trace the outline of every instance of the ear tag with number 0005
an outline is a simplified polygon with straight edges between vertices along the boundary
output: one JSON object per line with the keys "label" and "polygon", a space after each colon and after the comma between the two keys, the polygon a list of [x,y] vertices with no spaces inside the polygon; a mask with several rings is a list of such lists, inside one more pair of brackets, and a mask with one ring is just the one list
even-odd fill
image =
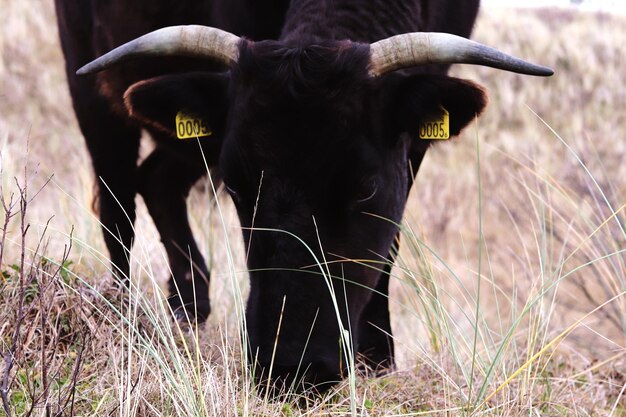
{"label": "ear tag with number 0005", "polygon": [[200,118],[180,110],[176,115],[176,134],[179,139],[195,139],[195,138],[211,136],[213,133],[205,121]]}
{"label": "ear tag with number 0005", "polygon": [[419,127],[419,138],[422,139],[450,139],[449,118],[449,113],[446,109],[442,107],[442,115],[435,119],[430,121],[422,122]]}

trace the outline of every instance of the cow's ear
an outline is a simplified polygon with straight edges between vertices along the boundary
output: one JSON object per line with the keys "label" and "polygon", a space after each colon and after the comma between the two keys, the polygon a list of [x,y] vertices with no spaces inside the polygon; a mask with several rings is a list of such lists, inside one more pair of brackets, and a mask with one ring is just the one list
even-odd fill
{"label": "cow's ear", "polygon": [[396,107],[395,118],[400,118],[396,122],[402,129],[412,135],[419,135],[420,126],[425,122],[441,119],[444,109],[449,113],[449,124],[450,136],[456,136],[484,110],[488,100],[486,92],[483,87],[470,81],[445,76],[429,75],[414,75],[406,78],[397,84],[396,99],[399,108]]}
{"label": "cow's ear", "polygon": [[207,73],[184,73],[158,77],[138,82],[129,87],[124,96],[125,104],[130,115],[141,123],[174,137],[177,137],[177,118],[180,125],[180,115],[196,122],[194,128],[196,132],[198,127],[205,132],[220,134],[223,130],[228,106],[226,93],[228,81],[228,77],[223,74]]}

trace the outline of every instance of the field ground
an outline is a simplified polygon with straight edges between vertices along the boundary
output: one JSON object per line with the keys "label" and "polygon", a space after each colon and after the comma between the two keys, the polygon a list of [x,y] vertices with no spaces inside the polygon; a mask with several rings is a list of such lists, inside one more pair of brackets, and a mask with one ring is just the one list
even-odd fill
{"label": "field ground", "polygon": [[328,396],[308,400],[270,401],[256,394],[238,347],[238,321],[246,291],[245,263],[235,211],[225,194],[220,192],[217,207],[210,210],[208,184],[200,184],[190,198],[191,218],[204,253],[211,254],[213,315],[203,328],[175,327],[162,308],[160,290],[168,271],[158,237],[140,199],[133,274],[138,286],[130,295],[117,292],[107,272],[106,253],[97,220],[91,210],[93,179],[85,149],[72,112],[66,87],[51,1],[0,0],[0,163],[3,202],[19,201],[20,188],[28,193],[24,225],[30,225],[23,243],[19,206],[3,231],[0,255],[0,392],[12,415],[108,415],[131,416],[246,415],[377,415],[626,416],[626,235],[623,210],[626,202],[626,76],[626,18],[553,10],[486,10],[481,14],[475,35],[477,40],[557,69],[554,78],[539,79],[468,66],[453,68],[453,75],[478,81],[490,91],[490,104],[484,115],[459,138],[429,151],[412,193],[403,228],[403,248],[393,273],[391,297],[392,322],[398,353],[398,371],[382,378],[352,377]]}

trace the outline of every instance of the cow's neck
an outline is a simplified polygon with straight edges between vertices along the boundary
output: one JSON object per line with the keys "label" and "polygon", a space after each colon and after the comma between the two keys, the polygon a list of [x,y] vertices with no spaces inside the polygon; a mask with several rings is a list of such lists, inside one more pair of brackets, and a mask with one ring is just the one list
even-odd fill
{"label": "cow's neck", "polygon": [[381,0],[358,1],[354,0],[293,0],[288,10],[284,27],[280,39],[290,44],[300,44],[304,42],[315,42],[321,40],[349,40],[368,43],[397,34],[421,30],[423,16],[421,2],[417,1]]}

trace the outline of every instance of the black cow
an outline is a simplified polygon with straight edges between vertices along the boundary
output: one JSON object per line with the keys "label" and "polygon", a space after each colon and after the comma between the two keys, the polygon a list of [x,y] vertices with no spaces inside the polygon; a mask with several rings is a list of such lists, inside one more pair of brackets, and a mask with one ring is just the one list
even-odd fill
{"label": "black cow", "polygon": [[[203,319],[209,311],[207,270],[190,233],[185,211],[185,197],[191,185],[206,172],[198,147],[220,174],[237,208],[248,253],[251,287],[246,314],[250,354],[262,374],[282,383],[302,382],[324,388],[340,377],[347,363],[345,353],[350,344],[372,369],[393,367],[394,354],[387,299],[393,248],[409,190],[430,141],[418,139],[420,126],[449,112],[449,134],[454,137],[483,110],[487,100],[481,86],[444,75],[454,61],[479,64],[535,75],[548,75],[552,72],[451,34],[468,37],[478,10],[478,1],[358,0],[292,0],[288,6],[263,4],[258,16],[249,6],[218,17],[214,10],[200,11],[188,4],[193,13],[187,16],[184,5],[177,18],[204,23],[246,36],[242,38],[216,28],[195,26],[170,27],[148,34],[116,49],[81,69],[80,74],[107,71],[81,79],[71,75],[77,64],[130,37],[117,27],[125,13],[103,23],[98,10],[88,10],[94,22],[90,30],[107,34],[105,46],[76,55],[73,32],[79,24],[60,19],[75,105],[97,172],[129,213],[136,188],[142,194],[165,244],[182,299],[174,298],[173,306],[187,305]],[[118,101],[125,86],[144,77],[125,92],[125,105],[131,116],[153,133],[159,145],[135,173],[138,127],[104,97]],[[107,191],[100,193],[103,224],[122,236],[123,249],[131,246],[130,222],[120,216]],[[142,30],[173,23],[169,8],[159,5],[160,11],[127,6],[137,18],[131,36]],[[176,117],[181,110],[197,122],[196,133],[208,127],[213,135],[189,142],[176,141]],[[109,238],[108,243],[114,263],[121,269],[128,267],[121,248]],[[194,280],[198,301],[193,307],[191,272],[202,279]],[[83,102],[98,101],[101,110],[94,114]],[[257,27],[263,14],[271,16],[272,25]],[[149,72],[178,71],[147,80]],[[61,17],[72,14],[57,0]],[[130,58],[141,58],[125,65],[116,65]]]}
{"label": "black cow", "polygon": [[[196,0],[140,0],[126,1],[104,0],[55,0],[61,42],[66,61],[66,71],[75,111],[90,154],[97,181],[97,194],[93,204],[100,215],[105,240],[115,272],[123,278],[129,275],[129,251],[134,237],[135,197],[138,192],[142,195],[155,222],[167,251],[172,275],[177,281],[170,279],[170,303],[175,310],[183,305],[192,306],[189,312],[204,320],[210,312],[208,296],[209,272],[190,231],[185,200],[191,186],[207,172],[198,159],[197,145],[190,143],[174,143],[160,131],[148,129],[159,147],[137,168],[141,125],[129,117],[123,101],[123,94],[129,86],[141,80],[159,75],[196,70],[217,70],[224,66],[196,59],[175,60],[159,59],[104,72],[98,76],[76,77],[78,67],[127,41],[161,27],[182,24],[213,24],[254,39],[272,39],[279,35],[286,11],[288,0],[257,1],[253,0],[204,1]],[[219,142],[206,145],[210,165],[216,165],[220,147]],[[195,291],[188,277],[193,272],[197,305],[193,306]],[[218,110],[223,115],[227,109],[221,106]],[[215,131],[215,137],[221,137],[221,132]]]}

